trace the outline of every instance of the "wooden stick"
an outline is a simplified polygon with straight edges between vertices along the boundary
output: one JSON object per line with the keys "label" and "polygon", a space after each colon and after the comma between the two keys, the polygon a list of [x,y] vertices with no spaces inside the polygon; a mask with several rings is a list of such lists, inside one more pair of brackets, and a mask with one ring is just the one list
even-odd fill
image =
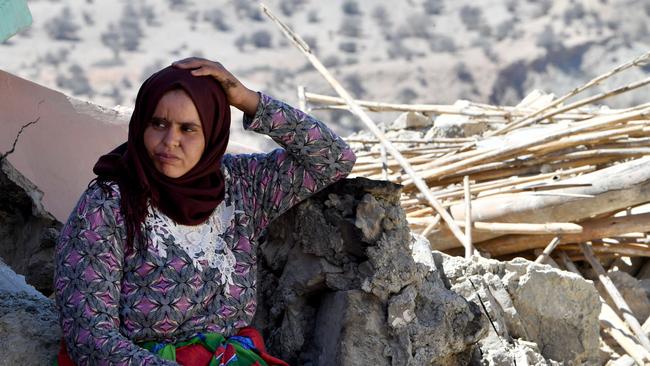
{"label": "wooden stick", "polygon": [[[557,262],[551,257],[550,256],[546,256],[545,258],[544,256],[544,261],[540,262],[535,261],[535,263],[543,264],[547,264],[557,269],[561,269],[561,268]],[[541,249],[536,249],[535,248],[534,253],[538,258],[543,255],[543,250]]]}
{"label": "wooden stick", "polygon": [[[426,144],[450,144],[455,145],[459,143],[469,142],[475,140],[472,138],[434,138],[429,140],[421,139],[389,139],[390,142],[397,143],[403,143]],[[343,139],[347,142],[375,144],[380,143],[380,140],[376,139],[362,138],[348,137]]]}
{"label": "wooden stick", "polygon": [[[596,253],[607,253],[618,254],[623,256],[638,257],[650,257],[650,249],[647,245],[639,244],[610,244],[604,243],[602,244],[592,244],[592,250]],[[566,250],[579,250],[579,246],[576,244],[569,244],[567,245],[562,245],[557,249]]]}
{"label": "wooden stick", "polygon": [[[559,244],[579,243],[605,237],[610,237],[632,232],[644,232],[650,230],[650,213],[619,217],[608,217],[580,222],[584,232],[577,234],[567,234],[562,236]],[[520,235],[514,235],[487,240],[487,241],[475,244],[477,248],[483,251],[488,252],[494,256],[499,256],[537,248],[543,248],[554,237],[549,235],[544,236]]]}
{"label": "wooden stick", "polygon": [[[549,178],[557,177],[560,178],[582,173],[592,172],[594,168],[589,166],[583,166],[565,170],[535,175],[527,177],[520,177],[510,176],[506,178],[482,183],[476,183],[472,185],[472,191],[476,194],[480,194],[484,192],[489,192],[495,189],[494,193],[510,193],[517,189],[517,184],[541,184],[547,182]],[[439,199],[443,199],[460,197],[463,193],[462,189],[456,187],[452,188],[434,191],[433,194]],[[420,197],[411,198],[402,201],[403,206],[407,206],[414,205],[423,201]],[[498,189],[505,189],[502,191],[495,191]]]}
{"label": "wooden stick", "polygon": [[[473,230],[502,234],[505,233],[512,234],[533,235],[564,234],[577,234],[581,233],[583,229],[580,225],[572,223],[544,223],[540,224],[532,223],[509,223],[487,222],[473,222]],[[464,226],[467,224],[459,220],[459,225]]]}
{"label": "wooden stick", "polygon": [[[460,107],[453,105],[410,104],[401,104],[372,101],[356,100],[360,106],[374,112],[386,111],[407,112],[409,111],[432,114],[456,114],[467,115],[472,117],[489,118],[502,118],[504,122],[508,120],[510,116],[519,115],[523,115],[533,112],[531,109],[508,106],[496,106],[472,102],[466,107]],[[313,93],[306,93],[307,98],[310,102],[330,105],[325,108],[349,109],[342,98]],[[562,114],[554,117],[574,120],[592,117],[595,113],[583,112]],[[472,110],[472,108],[485,111],[478,111]]]}
{"label": "wooden stick", "polygon": [[590,132],[575,135],[567,136],[559,140],[551,142],[533,147],[529,150],[535,154],[546,154],[550,152],[560,150],[568,147],[572,147],[586,144],[592,142],[602,141],[602,140],[628,134],[634,132],[641,131],[643,130],[643,126],[632,125],[621,128]]}
{"label": "wooden stick", "polygon": [[[508,223],[486,222],[469,222],[473,230],[487,232],[504,234],[502,233],[513,234],[534,235],[563,234],[578,234],[582,232],[582,226],[572,223],[546,223],[542,224],[522,223]],[[414,223],[429,223],[432,219],[428,217],[407,217],[407,221]],[[467,228],[467,221],[457,221],[457,225]]]}
{"label": "wooden stick", "polygon": [[561,260],[565,268],[571,272],[575,273],[581,276],[582,277],[581,273],[575,265],[574,263],[568,256],[565,252],[561,251],[558,254],[559,259]]}
{"label": "wooden stick", "polygon": [[465,240],[466,238],[465,247],[465,258],[471,258],[474,252],[474,248],[472,242],[472,230],[471,207],[471,196],[470,189],[469,176],[464,176],[464,185],[465,205],[466,209],[465,214]]}
{"label": "wooden stick", "polygon": [[305,86],[301,85],[300,84],[297,88],[297,92],[299,105],[299,108],[301,111],[308,112],[307,107],[307,103],[305,95],[305,90],[306,92]]}
{"label": "wooden stick", "polygon": [[[640,118],[644,118],[650,115],[650,109],[632,112],[615,116],[602,116],[593,118],[590,123],[581,126],[566,129],[533,139],[520,142],[513,145],[491,150],[476,156],[471,157],[464,160],[442,166],[422,174],[421,178],[428,179],[439,178],[445,174],[465,168],[477,163],[482,163],[500,160],[514,156],[532,147],[556,140],[560,138],[599,127],[621,123]],[[412,180],[405,180],[402,185],[406,186],[414,184]]]}
{"label": "wooden stick", "polygon": [[[612,366],[633,366],[635,362],[639,365],[644,365],[643,363],[639,363],[638,359],[630,355],[628,351],[628,356],[624,356],[618,359]],[[650,333],[650,318],[649,318],[643,323],[642,328],[646,334]],[[645,357],[649,360],[650,360],[650,356]]]}
{"label": "wooden stick", "polygon": [[386,149],[383,144],[380,147],[380,152],[382,169],[383,177],[385,181],[389,181],[388,174],[388,165]]}
{"label": "wooden stick", "polygon": [[613,96],[618,95],[631,90],[639,88],[648,84],[650,84],[650,76],[648,78],[605,92],[592,96],[546,113],[535,119],[510,128],[511,131],[514,128],[523,127],[540,121],[551,117],[557,114],[571,110]]}
{"label": "wooden stick", "polygon": [[436,214],[433,221],[422,231],[421,235],[425,236],[425,237],[430,234],[429,233],[433,231],[435,227],[439,224],[441,220],[441,216],[437,214]]}
{"label": "wooden stick", "polygon": [[648,351],[650,351],[650,341],[637,320],[634,316],[630,308],[601,265],[595,257],[590,245],[581,242],[580,247],[588,262],[596,272],[601,283],[610,296],[616,306],[623,316],[624,319],[643,347]]}
{"label": "wooden stick", "polygon": [[377,126],[360,106],[355,101],[352,97],[331,74],[312,52],[304,40],[276,17],[271,12],[264,4],[260,4],[262,11],[273,21],[278,25],[286,37],[298,48],[344,100],[350,106],[350,110],[361,119],[361,120],[382,143],[390,154],[398,161],[409,175],[414,183],[427,199],[429,203],[436,209],[461,244],[466,241],[465,236],[451,216],[433,196],[424,180],[418,176],[409,163],[401,154],[387,139]]}
{"label": "wooden stick", "polygon": [[[632,337],[628,327],[613,309],[605,302],[603,298],[599,296],[601,303],[601,311],[599,317],[600,324],[625,351],[637,361],[642,361],[639,365],[643,365],[643,359],[650,360],[650,353],[640,345],[636,339]],[[560,252],[559,256],[565,267],[568,270],[582,277],[583,276],[565,252]]]}
{"label": "wooden stick", "polygon": [[545,261],[549,259],[550,259],[550,255],[560,242],[560,237],[556,235],[546,247],[540,255],[536,258],[535,263],[541,264]]}
{"label": "wooden stick", "polygon": [[613,338],[634,361],[640,366],[647,365],[650,360],[650,353],[639,344],[632,333],[629,328],[624,322],[608,304],[601,298],[601,312],[599,316],[599,322],[604,331]]}
{"label": "wooden stick", "polygon": [[[460,108],[456,106],[448,105],[415,105],[405,104],[387,103],[359,100],[354,100],[355,104],[361,107],[374,111],[400,111],[404,112],[411,111],[424,113],[447,114],[459,114],[477,117],[503,116],[505,112],[483,111],[478,111],[467,108]],[[307,99],[315,103],[341,104],[345,104],[349,105],[348,101],[341,97],[340,98],[312,93],[306,93]]]}

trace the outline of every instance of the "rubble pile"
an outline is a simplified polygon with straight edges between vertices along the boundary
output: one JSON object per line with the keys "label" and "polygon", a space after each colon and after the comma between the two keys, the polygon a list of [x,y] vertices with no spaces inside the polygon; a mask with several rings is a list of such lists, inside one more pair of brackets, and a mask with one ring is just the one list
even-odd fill
{"label": "rubble pile", "polygon": [[400,190],[398,185],[359,178],[341,182],[292,209],[272,225],[267,240],[260,248],[259,282],[261,299],[256,318],[258,326],[269,331],[266,335],[272,350],[292,364],[313,365],[428,365],[460,365],[469,363],[479,339],[487,332],[487,325],[478,306],[445,287],[428,251],[418,263],[412,255],[414,241],[399,203]]}
{"label": "rubble pile", "polygon": [[[465,260],[430,251],[428,240],[410,231],[405,214],[399,203],[401,187],[392,183],[357,178],[342,181],[296,206],[272,224],[259,251],[259,304],[254,325],[262,329],[271,352],[287,359],[292,364],[317,365],[358,365],[362,364],[395,365],[509,365],[512,360],[533,365],[555,364],[568,360],[589,362],[598,356],[597,311],[592,305],[598,302],[594,284],[575,275],[523,260],[506,263],[483,259]],[[8,267],[0,265],[0,331],[6,364],[18,364],[27,359],[38,365],[55,356],[60,336],[53,303],[28,285]],[[545,293],[551,288],[558,297],[551,307],[544,306]],[[557,328],[558,318],[567,325]],[[19,344],[30,344],[29,350]]]}
{"label": "rubble pile", "polygon": [[[643,267],[650,256],[650,205],[650,103],[623,109],[612,109],[595,103],[649,84],[649,78],[569,103],[570,99],[624,70],[649,64],[649,52],[592,80],[561,97],[534,90],[517,106],[494,106],[460,100],[453,105],[411,105],[358,101],[359,106],[373,112],[403,112],[391,123],[379,124],[384,136],[360,132],[346,139],[354,146],[358,157],[352,176],[387,180],[403,185],[400,201],[412,231],[428,239],[431,248],[452,255],[476,256],[507,261],[520,257],[570,272],[597,283],[597,301],[584,301],[585,310],[599,312],[601,331],[600,351],[604,360],[616,360],[617,364],[650,364],[649,310]],[[303,99],[321,109],[351,109],[343,99],[305,92]],[[559,360],[591,364],[595,358],[563,354]],[[386,154],[394,146],[408,162]],[[529,333],[525,338],[539,345],[540,339]],[[545,358],[556,359],[558,355],[547,354],[545,347],[540,349]],[[416,177],[428,186],[416,185]]]}
{"label": "rubble pile", "polygon": [[[565,105],[567,99],[607,78],[607,74],[560,98],[539,92],[532,93],[518,106],[504,107],[461,101],[451,106],[413,106],[360,102],[368,110],[405,112],[392,124],[383,126],[389,139],[400,148],[442,207],[432,208],[399,163],[386,155],[376,139],[361,133],[349,138],[360,156],[351,179],[343,180],[297,205],[271,224],[258,250],[258,307],[253,325],[262,330],[270,352],[294,364],[307,365],[629,365],[650,363],[650,249],[649,244],[650,156],[650,105],[646,104],[622,110],[594,106],[590,103],[647,84],[650,80]],[[53,248],[61,225],[43,204],[41,191],[0,155],[0,292],[0,364],[41,364],[53,359],[60,336],[53,302],[44,296],[51,292]],[[335,108],[343,108],[339,99],[306,94],[300,99],[311,103],[326,100]],[[609,74],[648,62],[649,54]]]}

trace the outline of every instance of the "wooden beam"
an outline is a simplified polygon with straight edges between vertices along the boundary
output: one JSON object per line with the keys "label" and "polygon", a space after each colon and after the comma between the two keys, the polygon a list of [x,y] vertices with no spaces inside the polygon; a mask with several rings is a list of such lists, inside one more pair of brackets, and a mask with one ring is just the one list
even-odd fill
{"label": "wooden beam", "polygon": [[[650,213],[616,217],[610,217],[586,221],[581,223],[583,229],[582,233],[576,234],[566,234],[562,236],[559,245],[565,244],[578,243],[635,232],[644,232],[650,230]],[[537,236],[525,235],[510,235],[503,237],[497,238],[475,244],[478,249],[491,253],[492,256],[500,256],[538,248],[544,248],[549,241],[553,239],[554,235],[541,235]]]}
{"label": "wooden beam", "polygon": [[587,260],[597,274],[600,281],[603,286],[622,315],[624,319],[640,343],[646,351],[650,351],[650,341],[638,321],[635,317],[631,309],[607,274],[605,270],[595,256],[589,244],[581,243],[580,247]]}

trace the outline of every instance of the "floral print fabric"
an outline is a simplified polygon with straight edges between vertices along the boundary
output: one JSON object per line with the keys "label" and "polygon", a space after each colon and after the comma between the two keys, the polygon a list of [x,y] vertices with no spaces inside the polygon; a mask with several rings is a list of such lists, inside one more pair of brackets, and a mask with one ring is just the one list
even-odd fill
{"label": "floral print fabric", "polygon": [[[256,254],[257,240],[272,220],[295,204],[330,184],[346,176],[351,170],[356,157],[346,143],[318,120],[262,93],[255,117],[244,116],[244,128],[268,135],[283,147],[266,154],[224,155],[222,167],[226,185],[226,196],[215,219],[219,225],[194,231],[176,227],[151,211],[144,225],[144,250],[125,251],[125,227],[120,208],[120,191],[115,183],[107,192],[93,183],[83,194],[62,230],[56,248],[55,292],[64,338],[71,358],[79,365],[97,364],[108,365],[175,365],[170,361],[163,360],[135,344],[146,341],[175,342],[189,339],[200,332],[214,332],[230,336],[250,323],[256,309]],[[205,239],[215,233],[219,240]],[[191,250],[187,240],[194,244]]]}

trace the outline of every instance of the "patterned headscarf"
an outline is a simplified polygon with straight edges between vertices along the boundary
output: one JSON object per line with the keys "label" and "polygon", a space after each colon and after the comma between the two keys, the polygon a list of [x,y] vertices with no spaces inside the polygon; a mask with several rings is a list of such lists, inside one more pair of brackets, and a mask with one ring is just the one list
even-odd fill
{"label": "patterned headscarf", "polygon": [[[128,141],[109,153],[100,157],[93,169],[99,182],[115,181],[120,185],[122,211],[126,220],[128,247],[132,246],[134,237],[141,235],[141,225],[147,213],[146,203],[149,198],[152,204],[177,223],[188,225],[195,225],[205,222],[216,207],[224,199],[224,180],[221,170],[221,160],[228,144],[231,119],[229,104],[221,85],[214,78],[207,76],[194,77],[189,71],[169,66],[155,73],[144,82],[138,93],[134,110],[129,124]],[[198,163],[182,176],[177,178],[170,178],[157,171],[146,150],[143,139],[145,129],[149,124],[159,101],[166,92],[175,89],[182,89],[189,95],[195,105],[200,117],[205,139],[205,149]]]}

